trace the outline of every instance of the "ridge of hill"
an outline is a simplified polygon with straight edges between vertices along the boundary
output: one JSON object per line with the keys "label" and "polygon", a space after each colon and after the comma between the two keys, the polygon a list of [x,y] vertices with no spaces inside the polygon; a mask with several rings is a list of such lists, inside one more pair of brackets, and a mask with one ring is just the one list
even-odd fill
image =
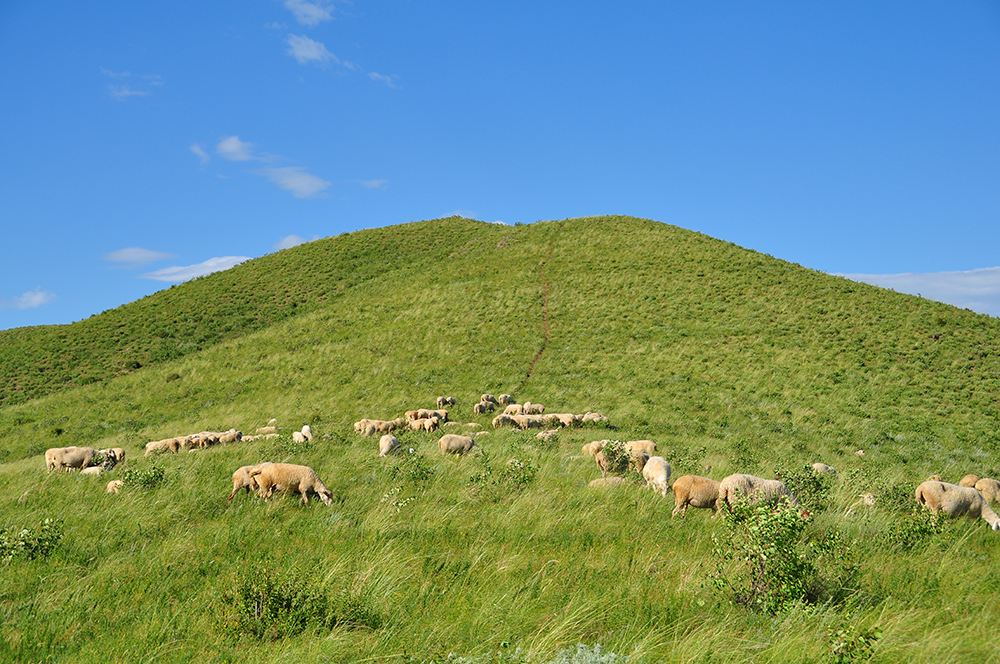
{"label": "ridge of hill", "polygon": [[498,235],[502,230],[486,227],[483,223],[454,217],[349,233],[312,242],[247,261],[239,266],[189,281],[71,324],[27,327],[0,331],[0,405],[11,404],[126,374],[141,367],[162,363],[243,335],[328,304],[349,288],[408,263],[432,265],[478,234]]}
{"label": "ridge of hill", "polygon": [[[912,513],[914,486],[933,472],[955,481],[966,473],[997,477],[1000,320],[834,277],[666,224],[627,217],[595,217],[504,227],[463,220],[425,222],[331,239],[357,248],[357,263],[376,267],[388,236],[433,234],[437,222],[453,230],[420,261],[401,248],[391,270],[369,267],[368,277],[303,313],[115,378],[0,408],[0,528],[34,528],[46,518],[59,519],[65,536],[49,559],[12,561],[0,567],[0,659],[7,661],[131,661],[139,654],[163,661],[383,661],[548,662],[557,650],[583,642],[643,661],[825,661],[838,635],[883,634],[874,652],[843,655],[878,662],[986,661],[995,654],[991,626],[999,619],[996,533],[971,518],[932,528]],[[747,472],[769,477],[821,460],[838,468],[838,480],[808,526],[810,546],[839,541],[838,558],[858,574],[846,597],[768,617],[730,605],[710,583],[723,523],[695,510],[684,519],[671,519],[672,501],[633,484],[599,493],[586,485],[600,474],[579,446],[604,438],[654,440],[677,475]],[[236,588],[259,573],[290,574],[297,569],[334,597],[350,597],[379,617],[359,625],[318,628],[264,641],[231,632]],[[459,398],[450,418],[475,433],[483,455],[452,460],[437,453],[438,432],[399,432],[406,455],[379,460],[375,440],[355,434],[351,423],[363,416],[391,420],[442,395]],[[102,480],[44,472],[43,451],[63,444],[126,448],[126,471],[163,470],[164,485],[105,496]],[[227,504],[234,469],[267,460],[309,465],[333,493],[333,506],[239,496]],[[545,442],[529,431],[495,429],[471,408],[484,391],[545,404],[548,412],[601,412],[614,428],[576,426]],[[281,423],[279,438],[146,459],[145,442],[201,430],[254,429],[273,416]],[[295,443],[289,434],[308,422],[318,437],[310,444]],[[858,494],[873,493],[877,507],[859,507]],[[534,479],[517,478],[517,468],[532,469]]]}

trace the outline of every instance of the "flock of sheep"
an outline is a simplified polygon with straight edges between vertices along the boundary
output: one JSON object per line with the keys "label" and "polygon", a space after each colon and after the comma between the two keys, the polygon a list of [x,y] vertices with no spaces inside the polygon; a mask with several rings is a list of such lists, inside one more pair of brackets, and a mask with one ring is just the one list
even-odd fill
{"label": "flock of sheep", "polygon": [[[589,482],[591,487],[612,486],[626,483],[611,462],[623,459],[640,474],[650,488],[664,496],[672,490],[675,506],[671,516],[684,516],[689,507],[713,510],[713,515],[724,505],[732,506],[739,500],[748,500],[753,504],[776,504],[781,500],[801,509],[799,502],[780,479],[765,479],[746,474],[732,474],[719,481],[696,475],[683,475],[670,486],[671,466],[664,457],[655,455],[658,446],[651,440],[619,441],[599,440],[582,445],[582,454],[593,457],[602,477]],[[934,514],[943,513],[951,517],[964,515],[985,520],[994,531],[1000,531],[1000,518],[990,505],[1000,501],[1000,481],[968,474],[957,485],[944,482],[937,474],[917,486],[915,499]],[[318,495],[325,505],[332,505],[332,494],[311,467],[292,464],[267,462],[239,468],[232,474],[233,486],[229,501],[243,488],[267,501],[277,491],[301,494],[301,502],[308,505],[308,494]],[[572,426],[579,423],[607,423],[608,417],[591,412],[580,415],[570,413],[546,414],[542,404],[517,404],[512,396],[483,394],[473,409],[474,416],[491,413],[501,406],[505,409],[492,420],[493,427],[516,426],[523,429]],[[437,397],[437,409],[411,409],[395,420],[361,419],[353,428],[364,437],[382,433],[379,443],[380,458],[401,450],[401,442],[391,433],[397,430],[430,431],[462,425],[449,421],[446,406],[456,406],[455,397]],[[101,474],[125,460],[124,448],[97,449],[76,446],[49,449],[44,453],[47,470],[60,472],[80,469],[82,474]],[[183,450],[193,451],[216,445],[278,436],[276,419],[249,437],[234,429],[223,432],[206,431],[149,442],[145,445],[146,456]],[[448,432],[438,440],[441,454],[464,454],[477,448],[475,437]],[[314,435],[308,425],[292,434],[296,442],[312,441]],[[835,469],[821,462],[812,465],[815,472],[836,474]],[[123,482],[115,479],[108,484],[107,493],[117,493]],[[538,433],[538,438],[550,438],[555,432],[554,428]],[[869,493],[861,495],[866,504],[875,504]],[[480,429],[474,421],[465,426]],[[475,436],[487,435],[488,431],[478,431]]]}

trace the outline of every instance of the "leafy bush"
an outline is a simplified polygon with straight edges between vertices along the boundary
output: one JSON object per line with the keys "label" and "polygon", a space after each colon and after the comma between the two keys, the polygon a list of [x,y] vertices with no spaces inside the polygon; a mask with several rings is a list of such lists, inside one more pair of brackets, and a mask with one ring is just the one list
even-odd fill
{"label": "leafy bush", "polygon": [[522,490],[535,480],[538,469],[531,461],[525,461],[515,458],[510,459],[501,470],[495,471],[492,466],[489,454],[484,450],[477,456],[483,470],[472,477],[467,482],[475,493],[483,493],[495,499],[499,499],[502,495]]}
{"label": "leafy bush", "polygon": [[47,518],[35,529],[23,528],[19,530],[11,527],[0,532],[0,559],[7,564],[17,557],[32,560],[38,558],[47,558],[59,543],[63,535],[61,525],[52,519]]}
{"label": "leafy bush", "polygon": [[622,475],[628,470],[631,457],[625,447],[625,444],[619,441],[611,441],[604,445],[601,451],[604,456],[606,469],[609,474]]}
{"label": "leafy bush", "polygon": [[165,471],[161,468],[155,465],[151,465],[148,469],[138,469],[128,468],[121,471],[118,475],[123,482],[125,487],[132,488],[139,488],[148,490],[153,489],[164,483],[166,479]]}
{"label": "leafy bush", "polygon": [[878,626],[869,631],[859,632],[855,627],[851,626],[834,631],[831,627],[827,632],[827,639],[829,646],[827,661],[833,664],[848,664],[855,661],[870,659],[878,642],[883,636]]}
{"label": "leafy bush", "polygon": [[935,537],[945,532],[947,518],[942,515],[934,515],[924,509],[908,516],[896,517],[883,535],[883,544],[889,548],[904,551],[909,551]]}
{"label": "leafy bush", "polygon": [[402,479],[415,483],[422,483],[427,481],[434,475],[434,470],[430,465],[425,457],[411,450],[396,457],[398,460],[390,469],[390,476],[394,479],[398,480]]}
{"label": "leafy bush", "polygon": [[235,637],[246,636],[263,640],[275,640],[287,638],[311,629],[331,629],[339,627],[379,629],[384,621],[365,596],[344,592],[332,595],[309,575],[295,568],[283,573],[265,566],[256,565],[237,575],[234,594],[225,596],[228,615],[222,621],[220,627],[223,632]]}
{"label": "leafy bush", "polygon": [[804,506],[813,512],[822,512],[829,506],[832,481],[832,475],[816,472],[810,465],[806,464],[797,469],[787,468],[779,464],[775,469],[775,477],[779,478],[799,501]]}

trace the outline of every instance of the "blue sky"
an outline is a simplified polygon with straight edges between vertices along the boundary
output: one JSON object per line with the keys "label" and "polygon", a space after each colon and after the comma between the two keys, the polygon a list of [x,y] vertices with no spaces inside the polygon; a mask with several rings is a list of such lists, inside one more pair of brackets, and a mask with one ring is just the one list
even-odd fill
{"label": "blue sky", "polygon": [[1000,6],[996,2],[680,3],[491,3],[297,0],[76,3],[0,2],[0,235],[6,248],[0,266],[0,328],[76,321],[200,274],[306,240],[349,231],[456,214],[508,223],[604,214],[629,214],[674,224],[829,273],[841,274],[1000,316]]}

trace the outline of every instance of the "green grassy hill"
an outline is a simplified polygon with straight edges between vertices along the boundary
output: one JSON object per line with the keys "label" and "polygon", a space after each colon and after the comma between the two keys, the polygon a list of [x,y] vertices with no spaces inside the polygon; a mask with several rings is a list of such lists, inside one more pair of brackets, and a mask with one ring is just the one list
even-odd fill
{"label": "green grassy hill", "polygon": [[[36,529],[45,518],[59,519],[64,537],[48,559],[0,562],[1,661],[446,661],[449,654],[478,661],[551,661],[557,651],[583,641],[640,661],[826,661],[837,631],[882,630],[873,661],[993,661],[998,536],[981,521],[964,520],[933,531],[910,511],[914,486],[933,472],[955,482],[966,472],[997,476],[998,321],[986,316],[832,277],[665,224],[625,217],[600,217],[506,227],[454,218],[348,234],[303,245],[176,287],[71,326],[14,330],[0,338],[7,386],[0,414],[0,527]],[[730,605],[710,584],[723,523],[696,509],[683,520],[669,518],[673,503],[635,484],[603,492],[586,487],[598,472],[579,446],[600,438],[655,440],[674,474],[787,473],[819,459],[839,468],[839,479],[814,508],[806,536],[816,543],[838,531],[859,571],[845,594],[773,616]],[[296,570],[304,579],[277,589],[315,607],[309,588],[366,618],[275,639],[233,635],[239,588],[264,569],[285,580]],[[362,417],[391,419],[446,394],[460,399],[451,420],[481,423],[486,457],[441,458],[432,433],[403,433],[407,458],[377,459],[377,441],[355,435],[350,423]],[[546,444],[529,432],[494,430],[471,410],[481,392],[508,392],[557,412],[601,411],[615,428],[573,428]],[[240,497],[227,504],[233,469],[266,460],[312,465],[334,493],[334,506]],[[280,439],[143,459],[146,441],[207,429],[254,429],[273,417],[284,427]],[[128,466],[100,479],[45,473],[43,450],[64,445],[122,446]],[[118,473],[163,469],[164,485],[106,496],[102,486]],[[523,488],[507,466],[515,458],[538,472]],[[309,422],[319,438],[310,444],[292,443],[289,433]],[[874,493],[880,504],[869,511],[855,506],[860,492]],[[112,378],[132,356],[143,367]],[[23,401],[30,397],[85,382],[92,375],[98,382]],[[69,379],[50,381],[34,367],[43,366]]]}

